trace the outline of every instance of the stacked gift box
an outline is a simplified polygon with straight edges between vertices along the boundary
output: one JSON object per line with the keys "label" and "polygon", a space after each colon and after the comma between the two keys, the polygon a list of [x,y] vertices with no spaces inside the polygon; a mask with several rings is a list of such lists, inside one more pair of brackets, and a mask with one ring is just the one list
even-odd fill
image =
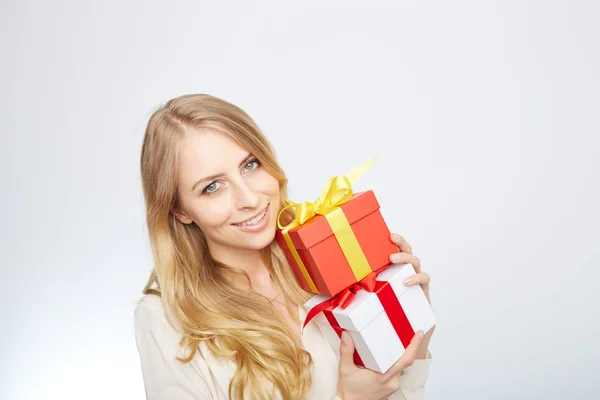
{"label": "stacked gift box", "polygon": [[400,358],[416,332],[420,330],[427,331],[435,325],[435,317],[426,296],[419,285],[406,287],[402,282],[406,277],[416,273],[411,264],[390,264],[388,256],[400,250],[390,239],[390,232],[380,211],[380,206],[372,190],[352,194],[352,186],[373,161],[351,170],[346,176],[330,178],[321,196],[315,202],[289,203],[295,210],[295,219],[277,232],[276,240],[285,253],[301,287],[306,291],[316,294],[304,305],[308,312],[306,323],[316,323],[322,334],[335,351],[339,351],[341,333],[343,329],[351,335],[355,344],[355,364],[384,373]]}

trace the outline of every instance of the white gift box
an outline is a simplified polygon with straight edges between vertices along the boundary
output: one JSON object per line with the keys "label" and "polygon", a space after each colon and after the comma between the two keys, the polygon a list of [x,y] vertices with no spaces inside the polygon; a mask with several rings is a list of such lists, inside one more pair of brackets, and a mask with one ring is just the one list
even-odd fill
{"label": "white gift box", "polygon": [[[339,357],[340,337],[331,324],[336,324],[352,336],[355,346],[355,362],[357,353],[366,368],[384,373],[401,357],[415,333],[420,330],[426,332],[435,325],[435,315],[420,285],[404,286],[403,279],[416,273],[411,264],[395,264],[380,272],[376,278],[378,288],[373,293],[363,289],[359,290],[349,305],[344,309],[338,306],[331,311],[320,312],[310,322],[316,324],[327,341]],[[304,306],[308,312],[317,305],[331,298],[330,296],[314,295]]]}

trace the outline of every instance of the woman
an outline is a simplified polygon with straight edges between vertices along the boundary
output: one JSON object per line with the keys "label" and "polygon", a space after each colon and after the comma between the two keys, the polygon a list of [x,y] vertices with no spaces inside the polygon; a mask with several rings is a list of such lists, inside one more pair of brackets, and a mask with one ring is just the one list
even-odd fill
{"label": "woman", "polygon": [[[143,298],[135,310],[135,328],[147,398],[151,400],[226,399],[344,399],[420,399],[430,363],[428,345],[433,329],[424,336],[416,335],[402,358],[384,375],[354,365],[352,355],[354,348],[350,335],[344,332],[339,361],[314,324],[309,324],[300,332],[306,314],[302,305],[311,295],[301,290],[283,254],[274,240],[277,215],[284,205],[287,181],[271,146],[258,127],[244,111],[220,99],[206,95],[187,95],[169,101],[152,115],[146,129],[141,156],[141,172],[146,205],[148,230],[155,263]],[[410,284],[421,284],[428,296],[429,276],[421,272],[418,259],[412,255],[410,246],[398,235],[391,236],[402,252],[391,255],[391,262],[413,264],[417,272]],[[291,214],[282,217],[290,222]]]}

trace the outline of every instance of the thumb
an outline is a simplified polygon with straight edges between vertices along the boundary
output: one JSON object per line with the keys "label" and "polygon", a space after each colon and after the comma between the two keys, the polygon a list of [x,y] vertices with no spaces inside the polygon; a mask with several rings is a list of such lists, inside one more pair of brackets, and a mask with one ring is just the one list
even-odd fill
{"label": "thumb", "polygon": [[352,338],[350,334],[345,331],[342,331],[340,349],[340,364],[346,364],[354,366],[354,362],[353,357],[355,347]]}

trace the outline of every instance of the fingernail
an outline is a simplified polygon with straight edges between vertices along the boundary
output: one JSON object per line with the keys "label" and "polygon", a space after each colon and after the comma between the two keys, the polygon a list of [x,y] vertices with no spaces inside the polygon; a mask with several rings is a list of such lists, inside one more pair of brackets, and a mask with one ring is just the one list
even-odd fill
{"label": "fingernail", "polygon": [[398,261],[398,256],[395,254],[394,254],[390,256],[390,261],[393,263],[397,263]]}
{"label": "fingernail", "polygon": [[407,278],[403,280],[403,284],[405,285],[409,285],[413,282],[412,278]]}
{"label": "fingernail", "polygon": [[394,233],[392,233],[392,239],[397,241],[400,240],[400,236],[398,234]]}
{"label": "fingernail", "polygon": [[349,344],[349,334],[345,331],[343,331],[341,336],[343,337],[341,337],[342,341],[346,344]]}
{"label": "fingernail", "polygon": [[424,337],[424,333],[421,329],[421,331],[419,331],[420,338],[422,339]]}

